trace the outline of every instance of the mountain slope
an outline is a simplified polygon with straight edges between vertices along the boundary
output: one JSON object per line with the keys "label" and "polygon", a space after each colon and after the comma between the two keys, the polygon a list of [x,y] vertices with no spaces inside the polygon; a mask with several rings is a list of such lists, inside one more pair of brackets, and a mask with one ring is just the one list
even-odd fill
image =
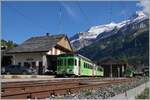
{"label": "mountain slope", "polygon": [[144,20],[138,22],[136,21],[131,24],[126,25],[126,26],[119,29],[113,29],[115,30],[111,31],[111,34],[115,34],[105,38],[101,39],[101,38],[98,39],[90,45],[87,46],[83,48],[78,51],[77,52],[97,62],[104,58],[111,57],[121,60],[127,61],[129,64],[136,65],[148,65],[149,60],[149,21],[148,19],[144,19]]}
{"label": "mountain slope", "polygon": [[136,12],[136,14],[135,14],[126,20],[123,21],[119,23],[113,23],[113,22],[109,24],[94,26],[90,28],[87,32],[80,32],[76,34],[72,37],[70,38],[72,46],[73,46],[75,50],[80,50],[80,49],[85,47],[86,46],[87,46],[100,39],[103,39],[113,35],[117,33],[120,33],[116,31],[123,29],[128,26],[132,24],[140,23],[141,22],[148,19],[148,16],[143,13],[144,12],[138,11],[140,12]]}

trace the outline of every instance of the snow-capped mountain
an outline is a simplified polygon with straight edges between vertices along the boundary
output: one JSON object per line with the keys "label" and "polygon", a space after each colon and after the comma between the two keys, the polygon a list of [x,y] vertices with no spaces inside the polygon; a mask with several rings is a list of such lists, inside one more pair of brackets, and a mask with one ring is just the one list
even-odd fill
{"label": "snow-capped mountain", "polygon": [[[138,23],[145,20],[149,18],[148,16],[141,11],[139,11],[137,12],[126,20],[123,21],[119,23],[111,22],[112,23],[102,25],[94,26],[90,28],[89,29],[87,32],[80,32],[76,34],[72,37],[71,37],[70,41],[71,39],[71,43],[76,50],[78,50],[84,47],[89,45],[95,41],[96,39],[97,41],[97,37],[99,39],[103,39],[112,35],[116,34],[117,32],[118,30],[122,29],[122,28],[134,23]],[[114,32],[115,30],[116,32]]]}
{"label": "snow-capped mountain", "polygon": [[95,26],[90,28],[88,31],[89,33],[94,35],[93,38],[95,38],[100,34],[104,32],[108,32],[114,29],[117,25],[117,24],[112,22],[112,23],[104,25]]}

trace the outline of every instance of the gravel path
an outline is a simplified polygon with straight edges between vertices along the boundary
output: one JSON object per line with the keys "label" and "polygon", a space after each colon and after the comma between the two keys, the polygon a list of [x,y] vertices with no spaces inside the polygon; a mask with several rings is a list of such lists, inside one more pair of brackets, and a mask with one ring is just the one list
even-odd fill
{"label": "gravel path", "polygon": [[[148,77],[147,79],[142,78],[144,77],[140,77],[135,79],[133,80],[135,81],[132,81],[129,83],[120,84],[116,85],[110,85],[106,87],[98,88],[97,90],[93,91],[88,90],[86,91],[80,92],[76,94],[72,94],[59,97],[55,97],[55,99],[59,99],[57,98],[62,99],[108,99],[118,94],[123,93],[128,90],[136,87],[148,81]],[[52,98],[51,96],[50,98]]]}

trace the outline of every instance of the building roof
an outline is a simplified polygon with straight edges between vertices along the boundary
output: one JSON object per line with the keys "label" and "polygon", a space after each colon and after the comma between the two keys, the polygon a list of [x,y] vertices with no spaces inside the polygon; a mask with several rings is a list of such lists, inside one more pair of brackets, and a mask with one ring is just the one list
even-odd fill
{"label": "building roof", "polygon": [[44,51],[48,51],[53,47],[57,45],[57,44],[61,39],[62,38],[67,36],[63,34],[59,34],[61,35],[48,35],[44,36],[32,37],[24,42],[20,45],[8,51],[7,53],[15,53],[30,52],[35,52]]}

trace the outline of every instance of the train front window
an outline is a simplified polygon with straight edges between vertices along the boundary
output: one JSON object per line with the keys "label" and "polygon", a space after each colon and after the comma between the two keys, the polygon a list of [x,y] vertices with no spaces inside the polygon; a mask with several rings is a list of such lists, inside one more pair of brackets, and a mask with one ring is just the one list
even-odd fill
{"label": "train front window", "polygon": [[72,59],[68,59],[68,64],[69,66],[73,66],[74,64],[74,60]]}
{"label": "train front window", "polygon": [[60,66],[64,65],[63,64],[63,60],[62,59],[58,59],[57,61],[57,65]]}
{"label": "train front window", "polygon": [[64,59],[64,66],[68,65],[67,64],[67,59]]}
{"label": "train front window", "polygon": [[76,67],[77,63],[77,60],[76,59],[74,61]]}
{"label": "train front window", "polygon": [[57,64],[59,67],[60,63],[60,60],[57,60]]}

